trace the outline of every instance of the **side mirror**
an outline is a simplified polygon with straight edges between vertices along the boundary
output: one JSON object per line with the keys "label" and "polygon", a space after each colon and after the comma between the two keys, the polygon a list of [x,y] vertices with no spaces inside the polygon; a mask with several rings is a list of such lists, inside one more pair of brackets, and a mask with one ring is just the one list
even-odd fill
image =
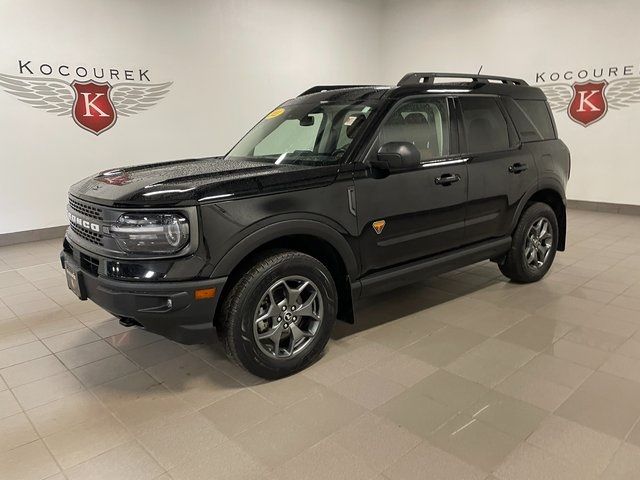
{"label": "side mirror", "polygon": [[417,167],[420,163],[420,153],[413,143],[407,142],[388,142],[381,146],[377,154],[377,159],[370,162],[374,168],[388,172],[401,171]]}

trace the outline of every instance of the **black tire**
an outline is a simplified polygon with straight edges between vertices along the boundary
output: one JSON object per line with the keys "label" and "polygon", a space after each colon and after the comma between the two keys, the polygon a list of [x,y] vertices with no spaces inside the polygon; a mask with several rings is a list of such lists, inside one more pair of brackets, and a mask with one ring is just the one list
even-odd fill
{"label": "black tire", "polygon": [[[511,248],[507,254],[505,260],[498,265],[502,273],[513,281],[520,283],[529,283],[538,281],[547,273],[553,262],[556,253],[558,241],[558,222],[555,214],[552,208],[548,204],[537,202],[529,205],[522,214],[513,234]],[[528,233],[534,224],[543,218],[547,220],[551,226],[551,244],[549,252],[541,266],[535,267],[529,264],[525,255],[525,251]]]}
{"label": "black tire", "polygon": [[[255,375],[268,379],[276,379],[290,375],[303,369],[318,359],[328,342],[337,312],[337,291],[331,274],[323,264],[312,256],[296,251],[275,251],[263,256],[239,279],[227,296],[224,302],[220,325],[222,330],[221,335],[228,357],[233,361]],[[261,348],[254,332],[255,315],[260,303],[271,286],[280,280],[292,276],[301,276],[311,280],[317,289],[322,301],[322,319],[315,333],[303,350],[291,358],[277,358],[268,354]]]}

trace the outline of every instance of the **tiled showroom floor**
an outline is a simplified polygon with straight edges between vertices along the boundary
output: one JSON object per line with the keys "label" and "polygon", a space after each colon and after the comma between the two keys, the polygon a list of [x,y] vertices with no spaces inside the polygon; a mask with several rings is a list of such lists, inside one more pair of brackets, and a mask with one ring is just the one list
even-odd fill
{"label": "tiled showroom floor", "polygon": [[508,283],[493,264],[483,263],[375,298],[360,312],[357,326],[338,324],[324,358],[305,372],[277,382],[264,383],[228,363],[218,345],[182,346],[138,329],[127,329],[90,302],[80,302],[68,291],[57,259],[60,241],[48,241],[0,248],[0,479],[56,479],[388,479],[639,479],[640,471],[640,217],[571,210],[568,252],[559,254],[552,272],[538,284],[522,286]]}

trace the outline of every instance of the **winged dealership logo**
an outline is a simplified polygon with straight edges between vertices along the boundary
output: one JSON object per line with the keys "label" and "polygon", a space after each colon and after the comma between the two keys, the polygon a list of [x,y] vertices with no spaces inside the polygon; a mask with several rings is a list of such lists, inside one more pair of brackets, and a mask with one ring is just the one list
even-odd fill
{"label": "winged dealership logo", "polygon": [[119,117],[126,117],[140,113],[152,107],[165,97],[173,82],[140,84],[131,82],[124,82],[113,84],[93,80],[68,82],[61,79],[42,77],[29,77],[0,74],[0,86],[7,92],[15,96],[21,101],[39,109],[61,116],[71,115],[76,124],[83,129],[98,135],[113,127]]}
{"label": "winged dealership logo", "polygon": [[610,80],[575,82],[573,84],[557,83],[541,85],[535,85],[543,90],[551,108],[554,112],[566,111],[570,119],[585,127],[591,125],[600,120],[611,110],[619,110],[640,102],[640,77],[630,77]]}

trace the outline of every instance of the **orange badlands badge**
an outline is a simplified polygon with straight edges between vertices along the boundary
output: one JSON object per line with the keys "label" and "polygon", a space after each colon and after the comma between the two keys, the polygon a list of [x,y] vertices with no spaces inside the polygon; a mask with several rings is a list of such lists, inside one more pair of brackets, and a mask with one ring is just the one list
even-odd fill
{"label": "orange badlands badge", "polygon": [[372,223],[373,228],[377,235],[378,234],[379,235],[383,230],[386,224],[385,220],[379,220]]}

